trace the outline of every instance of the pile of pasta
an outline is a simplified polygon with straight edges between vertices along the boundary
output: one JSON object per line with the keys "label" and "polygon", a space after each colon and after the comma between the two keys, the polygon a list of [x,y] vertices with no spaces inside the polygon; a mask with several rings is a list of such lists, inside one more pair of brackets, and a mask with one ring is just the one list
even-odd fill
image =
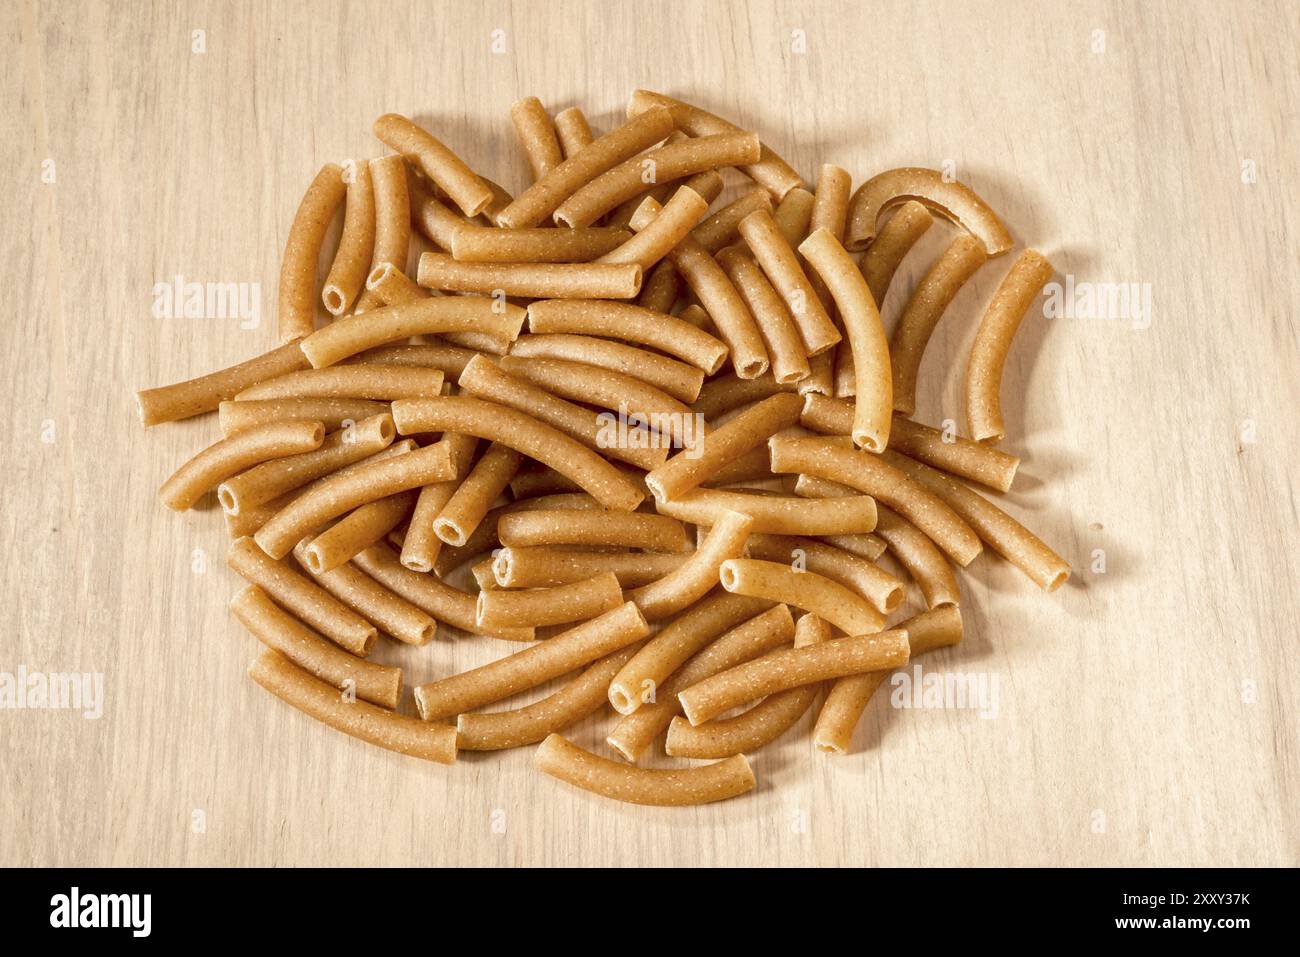
{"label": "pile of pasta", "polygon": [[[678,806],[735,797],[756,784],[746,755],[782,736],[825,694],[811,733],[820,752],[843,753],[875,689],[914,656],[961,640],[961,597],[955,573],[989,546],[1047,591],[1067,579],[1069,565],[988,497],[1010,490],[1019,460],[995,446],[1005,436],[999,400],[1002,367],[1019,323],[1053,269],[1037,251],[1019,253],[983,314],[965,374],[966,438],[912,420],[924,348],[950,301],[984,262],[1014,247],[999,217],[969,188],[926,168],[889,169],[852,190],[849,172],[824,164],[813,189],[755,134],[686,102],[637,90],[622,125],[596,138],[576,107],[551,117],[535,97],[516,103],[510,114],[534,181],[513,197],[408,118],[385,114],[373,126],[391,155],[321,168],[294,217],[279,276],[277,349],[217,373],[137,394],[145,426],[216,411],[222,435],[162,484],[163,504],[184,511],[215,490],[232,538],[227,564],[249,584],[232,601],[233,614],[266,647],[249,672],[269,692],[328,725],[383,748],[447,764],[461,751],[534,746],[538,769],[563,781],[621,801]],[[504,643],[497,661],[413,688],[415,714],[401,712],[403,671],[369,659],[378,639],[425,645],[445,634]],[[887,335],[878,310],[897,267],[937,215],[958,227]],[[575,745],[560,733],[612,705],[607,756]],[[666,755],[708,763],[646,768],[641,762],[661,738]],[[509,711],[483,709],[545,685],[559,689]],[[910,578],[927,609],[898,622]],[[318,279],[332,222],[343,211],[328,276]],[[318,303],[331,320],[317,329]]]}

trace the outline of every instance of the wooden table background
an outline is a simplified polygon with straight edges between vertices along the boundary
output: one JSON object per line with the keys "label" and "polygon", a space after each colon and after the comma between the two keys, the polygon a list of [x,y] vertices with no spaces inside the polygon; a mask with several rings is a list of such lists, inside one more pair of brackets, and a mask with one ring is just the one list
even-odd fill
{"label": "wooden table background", "polygon": [[[1095,4],[580,3],[8,3],[4,4],[0,183],[5,379],[0,670],[103,671],[107,698],[100,721],[58,711],[0,711],[0,864],[465,864],[949,864],[1298,864],[1296,708],[1298,693],[1297,341],[1300,43],[1294,5],[1241,3]],[[383,752],[320,727],[266,695],[243,674],[256,646],[229,617],[224,524],[213,510],[174,515],[157,504],[154,491],[170,470],[217,434],[212,418],[143,431],[132,392],[227,365],[271,346],[279,252],[300,195],[321,162],[381,153],[368,126],[383,111],[417,114],[484,173],[518,189],[525,171],[506,118],[513,100],[534,93],[554,110],[576,103],[605,131],[638,86],[682,95],[757,130],[808,177],[829,160],[862,178],[886,167],[950,163],[1001,212],[1015,235],[1081,281],[1150,283],[1151,327],[1101,320],[1028,320],[1006,371],[1011,448],[1026,460],[1009,506],[1071,560],[1077,573],[1059,593],[1044,596],[1004,562],[982,556],[963,578],[967,641],[925,665],[999,676],[999,713],[894,710],[878,695],[846,758],[813,753],[805,723],[754,759],[758,791],[722,805],[680,810],[635,808],[597,799],[534,773],[529,749],[435,766]],[[960,416],[959,376],[976,320],[1009,260],[985,267],[948,312],[924,364],[922,420]],[[263,322],[152,318],[153,285],[179,274],[192,281],[261,282]],[[413,683],[485,660],[503,647],[487,640],[394,653]],[[885,306],[887,321],[950,233],[936,228],[906,264]],[[605,719],[582,726],[576,739],[598,748]]]}

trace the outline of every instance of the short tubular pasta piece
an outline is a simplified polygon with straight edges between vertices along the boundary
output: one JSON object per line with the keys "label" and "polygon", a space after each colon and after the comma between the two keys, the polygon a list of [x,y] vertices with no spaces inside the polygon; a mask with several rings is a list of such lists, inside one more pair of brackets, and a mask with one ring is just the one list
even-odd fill
{"label": "short tubular pasta piece", "polygon": [[864,634],[878,631],[884,624],[883,616],[861,595],[825,576],[776,562],[753,559],[730,559],[720,564],[720,582],[727,591],[787,604],[812,612],[849,634]]}
{"label": "short tubular pasta piece", "polygon": [[716,253],[737,239],[739,222],[751,213],[762,210],[770,213],[772,209],[770,195],[760,187],[748,191],[729,204],[701,221],[692,231],[694,238],[709,252]]}
{"label": "short tubular pasta piece", "polygon": [[417,275],[417,283],[431,289],[533,298],[635,298],[642,283],[642,267],[635,263],[523,263],[461,262],[445,254],[428,252],[421,255]]}
{"label": "short tubular pasta piece", "polygon": [[456,378],[461,374],[468,362],[478,353],[473,349],[440,343],[421,342],[416,344],[401,344],[377,347],[366,351],[355,357],[355,360],[371,364],[386,364],[440,369],[444,374],[444,380]]}
{"label": "short tubular pasta piece", "polygon": [[911,167],[883,171],[862,184],[850,200],[845,245],[852,250],[864,250],[876,234],[877,220],[884,211],[898,205],[915,200],[966,229],[982,241],[990,258],[1005,252],[1014,244],[1011,237],[997,216],[977,194],[964,184],[946,177],[939,170]]}
{"label": "short tubular pasta piece", "polygon": [[416,335],[484,331],[507,341],[513,341],[518,334],[526,314],[523,308],[487,297],[467,296],[445,296],[428,298],[376,309],[336,321],[302,341],[301,349],[315,368],[332,365],[361,351]]}
{"label": "short tubular pasta piece", "polygon": [[[835,682],[818,716],[813,735],[818,751],[839,754],[848,752],[853,731],[872,696],[889,675],[888,669],[841,677]],[[958,643],[962,636],[961,614],[955,606],[949,605],[916,616],[902,623],[899,628],[907,632],[911,657],[933,649]]]}
{"label": "short tubular pasta piece", "polygon": [[497,550],[493,563],[494,578],[500,587],[513,588],[551,587],[587,578],[602,571],[614,572],[622,588],[634,588],[662,578],[688,561],[691,556],[685,553],[665,553],[592,551],[550,546],[508,546]]}
{"label": "short tubular pasta piece", "polygon": [[1003,279],[984,313],[973,344],[966,371],[964,388],[968,431],[975,441],[996,443],[1006,436],[1001,412],[1000,392],[1003,369],[1014,337],[1026,313],[1043,287],[1052,277],[1055,269],[1039,252],[1028,248],[1019,256]]}
{"label": "short tubular pasta piece", "polygon": [[183,419],[216,410],[220,402],[231,399],[241,391],[263,381],[307,368],[309,363],[298,344],[299,339],[293,339],[270,351],[245,362],[190,380],[137,392],[137,403],[142,425],[147,426]]}
{"label": "short tubular pasta piece", "polygon": [[470,222],[449,208],[436,197],[431,188],[412,171],[408,170],[407,181],[412,225],[432,243],[443,250],[450,251],[457,232],[470,226]]}
{"label": "short tubular pasta piece", "polygon": [[804,343],[784,301],[752,258],[739,245],[722,249],[717,255],[718,261],[747,305],[757,324],[770,360],[773,379],[779,385],[785,385],[806,379],[811,371]]}
{"label": "short tubular pasta piece", "polygon": [[981,242],[970,234],[960,234],[937,259],[916,287],[894,331],[890,344],[890,357],[894,409],[907,415],[915,413],[917,377],[926,346],[944,312],[965,283],[988,258]]}
{"label": "short tubular pasta piece", "polygon": [[387,114],[374,121],[374,133],[381,141],[416,165],[453,200],[466,216],[474,216],[484,211],[493,200],[493,191],[457,155],[429,133],[405,117],[397,114]]}
{"label": "short tubular pasta piece", "polygon": [[651,196],[642,201],[630,221],[630,225],[638,231],[636,236],[600,258],[599,262],[635,262],[647,270],[657,263],[692,230],[708,210],[708,201],[687,185],[675,191],[667,205],[662,207]]}
{"label": "short tubular pasta piece", "polygon": [[826,577],[856,592],[868,601],[880,613],[887,614],[895,610],[906,596],[903,582],[859,555],[818,540],[789,536],[753,535],[748,540],[748,557],[780,563],[790,566],[797,562],[807,570]]}
{"label": "short tubular pasta piece", "polygon": [[236,397],[236,401],[290,398],[354,398],[385,401],[401,398],[416,398],[435,397],[440,393],[444,376],[439,369],[356,363],[319,369],[308,369],[292,372],[245,389]]}
{"label": "short tubular pasta piece", "polygon": [[[843,243],[851,185],[851,175],[841,167],[827,163],[821,167],[807,230],[809,234],[825,227],[839,242]],[[832,303],[829,291],[819,275],[813,274],[808,277],[823,306],[830,307]]]}
{"label": "short tubular pasta piece", "polygon": [[249,583],[259,586],[278,604],[352,654],[364,657],[371,649],[378,635],[375,627],[318,585],[294,571],[285,563],[270,558],[249,538],[241,538],[233,543],[227,554],[227,565]]}
{"label": "short tubular pasta piece", "polygon": [[541,101],[536,97],[527,97],[516,102],[511,108],[510,113],[513,125],[533,174],[534,180],[540,179],[564,159],[553,123]]}
{"label": "short tubular pasta piece", "polygon": [[960,592],[958,582],[949,562],[926,534],[909,522],[886,508],[881,506],[876,534],[887,543],[888,548],[918,584],[928,607],[932,609],[945,604],[960,604]]}
{"label": "short tubular pasta piece", "polygon": [[[660,108],[670,109],[672,121],[677,128],[694,137],[741,131],[739,127],[716,115],[688,103],[646,90],[637,90],[632,94],[627,111],[630,117]],[[803,182],[798,173],[766,144],[762,144],[759,160],[741,167],[741,171],[780,200],[792,189],[803,186]]]}
{"label": "short tubular pasta piece", "polygon": [[665,109],[647,111],[612,131],[594,140],[558,165],[518,196],[498,215],[498,225],[513,229],[537,226],[570,196],[598,176],[667,137],[673,130],[673,116]]}
{"label": "short tubular pasta piece", "polygon": [[446,431],[468,434],[504,444],[569,476],[606,507],[627,510],[635,508],[645,496],[621,472],[601,457],[575,440],[525,413],[479,399],[458,396],[424,400],[401,400],[392,404],[392,413],[400,434]]}
{"label": "short tubular pasta piece", "polygon": [[387,448],[397,434],[390,415],[384,412],[325,435],[319,447],[311,451],[266,461],[223,481],[217,488],[218,500],[228,515],[239,515],[243,510],[255,507]]}
{"label": "short tubular pasta piece", "polygon": [[819,500],[810,500],[793,496],[764,494],[713,489],[697,488],[672,499],[655,502],[657,511],[682,521],[702,525],[713,525],[725,511],[740,511],[755,518],[751,532],[791,535],[795,534],[818,535],[855,534],[873,530],[876,522],[876,505],[874,499],[867,495]]}
{"label": "short tubular pasta piece", "polygon": [[385,708],[396,709],[400,698],[403,675],[400,668],[380,665],[352,655],[321,636],[281,609],[258,586],[250,585],[239,592],[229,604],[233,613],[256,639],[286,656],[296,665],[337,689],[342,689],[349,681],[357,697]]}
{"label": "short tubular pasta piece", "polygon": [[584,113],[578,107],[571,107],[557,113],[554,118],[554,125],[565,160],[570,158],[593,141],[594,137]]}
{"label": "short tubular pasta piece", "polygon": [[1022,571],[1044,591],[1053,591],[1069,578],[1070,565],[1040,539],[1017,521],[978,493],[934,469],[896,453],[888,452],[884,455],[888,462],[950,506],[991,548]]}
{"label": "short tubular pasta piece", "polygon": [[[400,271],[405,271],[409,256],[411,232],[411,202],[408,190],[408,170],[401,156],[389,155],[369,161],[369,171],[373,183],[375,214],[375,231],[371,256],[370,272],[387,264]],[[362,312],[373,308],[378,300],[368,285],[354,307],[354,312]]]}
{"label": "short tubular pasta piece", "polygon": [[758,137],[746,132],[728,132],[714,135],[691,137],[664,145],[641,156],[632,157],[593,179],[575,192],[555,209],[554,220],[567,227],[579,227],[588,225],[623,202],[641,193],[645,188],[647,174],[653,182],[666,182],[720,167],[740,165],[758,159],[760,148]]}
{"label": "short tubular pasta piece", "polygon": [[712,320],[720,336],[729,348],[734,369],[740,378],[750,379],[763,375],[769,369],[769,361],[758,325],[745,302],[713,255],[692,236],[687,235],[669,254],[669,260],[690,287]]}
{"label": "short tubular pasta piece", "polygon": [[873,298],[878,307],[882,305],[895,273],[908,252],[933,224],[933,217],[923,204],[911,199],[898,208],[871,242],[859,266],[867,282]]}
{"label": "short tubular pasta piece", "polygon": [[315,485],[296,498],[262,526],[255,535],[258,545],[273,558],[283,557],[303,535],[333,518],[373,501],[411,489],[451,478],[454,473],[449,457],[449,448],[443,443],[437,443],[404,454],[360,464],[344,475],[336,474]]}
{"label": "short tubular pasta piece", "polygon": [[694,605],[664,625],[610,682],[608,697],[615,710],[625,715],[658,700],[661,687],[678,668],[720,634],[743,626],[745,635],[775,636],[776,641],[789,640],[793,634],[793,620],[786,606],[772,607],[772,603],[765,600],[718,591]]}
{"label": "short tubular pasta piece", "polygon": [[630,548],[639,548],[658,552],[681,553],[691,551],[691,542],[682,523],[664,516],[628,511],[612,512],[601,509],[529,509],[502,514],[497,523],[497,533],[503,545],[514,547],[546,545],[573,545]]}
{"label": "short tubular pasta piece", "polygon": [[625,302],[598,300],[539,300],[528,305],[529,332],[536,334],[573,334],[615,338],[648,346],[677,357],[711,375],[721,367],[728,355],[727,346],[716,338],[675,317]]}
{"label": "short tubular pasta piece", "polygon": [[360,551],[382,540],[408,516],[415,503],[416,492],[409,490],[362,505],[312,540],[303,554],[308,570],[317,573],[331,570],[348,561]]}
{"label": "short tubular pasta piece", "polygon": [[481,667],[417,687],[414,695],[422,718],[427,721],[457,715],[483,706],[536,686],[619,650],[645,637],[649,628],[634,603],[628,602],[600,616],[514,654]]}
{"label": "short tubular pasta piece", "polygon": [[739,230],[759,264],[785,302],[799,330],[807,355],[814,356],[834,346],[842,337],[836,328],[799,262],[794,250],[781,233],[771,215],[762,210],[748,215],[739,223]]}
{"label": "short tubular pasta piece", "polygon": [[895,667],[907,662],[910,653],[907,632],[899,629],[848,637],[798,648],[774,651],[762,657],[719,673],[685,689],[677,695],[684,713],[691,724],[697,726],[732,708],[767,695],[832,678]]}
{"label": "short tubular pasta piece", "polygon": [[312,398],[285,398],[283,399],[223,401],[218,408],[218,424],[223,435],[229,437],[241,432],[291,420],[307,420],[320,422],[326,430],[336,430],[387,411],[387,406],[380,402],[356,399]]}
{"label": "short tubular pasta piece", "polygon": [[336,689],[299,668],[278,652],[267,648],[255,661],[248,671],[253,680],[275,696],[320,722],[359,739],[386,749],[407,755],[445,764],[454,762],[456,754],[456,729],[448,725],[429,724],[362,701],[349,701]]}
{"label": "short tubular pasta piece", "polygon": [[753,379],[742,379],[733,374],[725,374],[712,379],[701,388],[699,395],[693,404],[694,411],[705,416],[706,420],[713,421],[721,414],[786,390],[769,374]]}
{"label": "short tubular pasta piece", "polygon": [[561,731],[600,709],[606,702],[605,690],[609,681],[621,666],[637,650],[635,644],[596,661],[554,693],[531,704],[517,709],[492,713],[462,713],[457,720],[457,742],[461,750],[486,751],[513,748],[535,743],[552,733]]}
{"label": "short tubular pasta piece", "polygon": [[511,590],[498,589],[479,591],[476,607],[476,619],[479,627],[524,627],[552,625],[591,619],[623,604],[622,591],[617,578],[612,572],[603,572],[584,580],[543,589]]}
{"label": "short tubular pasta piece", "polygon": [[579,263],[593,260],[619,262],[635,261],[627,259],[609,260],[608,256],[628,243],[633,233],[621,228],[591,227],[579,229],[533,228],[508,230],[490,227],[467,225],[452,235],[450,251],[455,260],[466,262],[525,263]]}
{"label": "short tubular pasta piece", "polygon": [[[634,409],[634,399],[654,398],[637,387],[636,380],[671,399],[668,404],[676,410],[683,408],[679,403],[694,401],[703,385],[704,373],[697,367],[626,344],[590,337],[565,334],[530,335],[517,338],[502,366],[506,371],[522,375],[568,398],[574,398],[566,388],[577,384],[586,396],[595,388],[603,398],[576,399],[615,408],[624,400]],[[637,411],[664,411],[661,407],[643,406]],[[541,375],[544,370],[549,372],[547,381],[541,382],[532,375]],[[554,360],[549,362],[534,361],[516,365],[521,360]]]}
{"label": "short tubular pasta piece", "polygon": [[771,212],[777,228],[790,246],[795,247],[807,236],[815,203],[815,195],[800,186],[790,191]]}
{"label": "short tubular pasta piece", "polygon": [[753,518],[739,513],[725,513],[712,528],[688,561],[661,579],[631,591],[629,597],[638,604],[649,621],[657,621],[677,612],[703,597],[716,583],[720,566],[726,560],[743,555]]}
{"label": "short tubular pasta piece", "polygon": [[887,446],[892,414],[892,383],[889,353],[877,308],[864,279],[841,244],[826,229],[819,229],[799,245],[799,250],[825,282],[835,302],[853,354],[856,380],[855,414],[852,435],[854,443],[870,451],[879,452]]}
{"label": "short tubular pasta piece", "polygon": [[754,448],[763,445],[771,436],[797,423],[803,403],[800,397],[792,393],[780,393],[762,400],[719,427],[707,433],[696,447],[682,450],[663,465],[647,474],[646,484],[658,500],[673,499],[705,482],[727,464]]}
{"label": "short tubular pasta piece", "polygon": [[[386,588],[351,564],[346,564],[321,574],[308,571],[315,582],[344,604],[365,618],[386,634],[405,644],[422,645],[435,638],[437,624],[433,617]],[[301,567],[307,568],[304,555],[309,539],[304,539],[294,548],[294,554]]]}
{"label": "short tubular pasta piece", "polygon": [[[656,686],[648,685],[642,690],[653,700],[647,700],[635,711],[622,717],[606,739],[608,745],[628,761],[635,762],[645,750],[669,725],[673,717],[680,713],[679,692],[711,675],[757,657],[790,642],[794,632],[794,625],[787,606],[779,605],[732,628],[700,650]],[[726,596],[734,600],[740,596]]]}
{"label": "short tubular pasta piece", "polygon": [[346,191],[341,168],[330,162],[321,168],[301,201],[291,226],[282,258],[278,294],[278,328],[280,340],[286,342],[312,334],[315,325],[317,264],[327,230],[338,208],[344,201]]}
{"label": "short tubular pasta piece", "polygon": [[[979,536],[943,500],[879,456],[857,450],[837,439],[776,437],[769,441],[773,472],[804,473],[841,483],[880,500],[898,511],[924,531],[947,554],[964,567],[981,551]],[[819,501],[832,502],[838,499],[828,498]]]}
{"label": "short tubular pasta piece", "polygon": [[443,507],[433,524],[434,531],[438,538],[449,545],[464,545],[492,504],[508,486],[511,479],[520,466],[522,458],[519,452],[498,442],[493,442]]}
{"label": "short tubular pasta piece", "polygon": [[[706,722],[697,727],[680,717],[674,717],[670,725],[664,749],[669,756],[715,759],[758,749],[773,741],[791,727],[811,706],[819,691],[818,684],[809,684],[773,694],[741,714],[731,718]],[[815,615],[807,614],[800,618],[795,631],[795,647],[800,648],[830,640],[833,632],[829,624]]]}
{"label": "short tubular pasta piece", "polygon": [[375,199],[369,164],[353,162],[343,179],[347,180],[344,223],[337,250],[322,292],[322,298],[327,311],[335,317],[347,311],[363,288],[370,265],[375,239]]}
{"label": "short tubular pasta piece", "polygon": [[166,480],[159,491],[159,499],[169,508],[180,511],[193,507],[205,493],[243,471],[268,460],[305,453],[319,448],[325,436],[325,426],[319,421],[292,420],[272,422],[253,427],[218,441],[191,458]]}

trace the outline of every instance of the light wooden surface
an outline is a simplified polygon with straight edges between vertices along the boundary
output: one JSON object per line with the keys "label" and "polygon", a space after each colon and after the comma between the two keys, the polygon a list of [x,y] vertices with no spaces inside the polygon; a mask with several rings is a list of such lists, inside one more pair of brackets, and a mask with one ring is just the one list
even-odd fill
{"label": "light wooden surface", "polygon": [[[0,670],[103,671],[106,713],[98,722],[57,711],[0,711],[0,864],[595,864],[638,865],[749,864],[1299,864],[1296,637],[1300,637],[1297,483],[1297,363],[1300,32],[1287,4],[1094,4],[552,3],[5,3],[0,127],[6,405]],[[683,95],[757,130],[808,177],[829,160],[862,177],[896,165],[954,166],[1027,242],[1080,281],[1150,283],[1153,324],[1031,318],[1019,337],[1004,381],[1012,448],[1026,459],[1008,506],[1069,557],[1077,573],[1061,592],[1044,596],[1004,562],[981,556],[963,577],[967,641],[926,667],[998,675],[999,713],[894,710],[878,695],[846,758],[813,754],[805,723],[754,759],[758,792],[724,804],[691,810],[641,809],[592,798],[533,772],[529,750],[465,758],[451,769],[393,756],[314,725],[254,686],[243,674],[256,649],[225,609],[237,583],[222,564],[226,533],[215,510],[172,515],[154,497],[169,471],[217,434],[213,418],[143,431],[132,391],[224,366],[271,346],[278,255],[299,197],[321,162],[381,153],[368,125],[382,111],[415,113],[487,175],[518,189],[526,171],[506,120],[513,100],[536,93],[552,110],[579,103],[605,131],[637,86]],[[978,315],[1010,260],[987,265],[950,310],[930,347],[922,377],[922,420],[960,417],[959,376]],[[263,323],[152,318],[153,285],[179,274],[196,281],[261,282]],[[504,647],[490,641],[397,653],[413,684],[484,660]],[[907,262],[885,306],[887,321],[951,232],[936,228]],[[605,718],[577,730],[576,740],[598,748]],[[206,53],[190,52],[194,29],[205,30]]]}

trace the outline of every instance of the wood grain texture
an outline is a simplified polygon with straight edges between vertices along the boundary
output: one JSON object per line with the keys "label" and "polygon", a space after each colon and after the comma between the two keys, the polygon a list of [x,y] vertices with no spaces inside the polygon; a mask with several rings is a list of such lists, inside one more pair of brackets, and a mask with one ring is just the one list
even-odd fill
{"label": "wood grain texture", "polygon": [[[4,5],[0,268],[9,309],[0,334],[6,377],[0,670],[103,671],[107,697],[100,721],[55,711],[0,711],[0,865],[689,864],[1300,864],[1296,638],[1300,636],[1297,469],[1300,160],[1293,144],[1300,92],[1300,40],[1293,7],[1263,3],[1052,4],[662,3],[26,3]],[[155,502],[160,481],[218,432],[213,417],[144,431],[137,422],[132,391],[225,366],[272,346],[278,256],[300,195],[322,162],[382,153],[368,126],[383,111],[413,113],[487,175],[517,190],[528,176],[507,117],[511,102],[534,93],[552,110],[581,104],[599,132],[610,128],[637,86],[683,95],[755,129],[808,177],[830,161],[862,178],[895,165],[954,166],[1004,217],[1014,235],[1081,281],[1150,283],[1151,327],[1095,320],[1027,320],[1006,370],[1007,446],[1026,460],[1009,504],[1076,566],[1069,586],[1044,596],[1004,562],[981,556],[963,577],[967,640],[924,664],[1000,676],[997,718],[961,711],[893,709],[878,695],[845,758],[812,753],[808,722],[753,758],[760,789],[735,801],[689,810],[620,807],[534,773],[530,750],[466,756],[450,769],[396,757],[317,726],[256,688],[243,674],[256,649],[225,608],[237,582],[222,566],[226,533],[215,509],[173,515]],[[942,321],[921,369],[921,420],[961,419],[960,376],[979,313],[1009,263],[1005,257],[982,268]],[[180,274],[193,281],[261,282],[262,322],[152,318],[153,286]],[[382,650],[416,684],[487,660],[509,646],[490,640]],[[888,323],[951,231],[936,227],[906,262],[883,308]],[[595,748],[608,717],[574,734]],[[194,29],[205,30],[206,53],[190,52]],[[1106,573],[1090,571],[1094,549],[1105,549]]]}

